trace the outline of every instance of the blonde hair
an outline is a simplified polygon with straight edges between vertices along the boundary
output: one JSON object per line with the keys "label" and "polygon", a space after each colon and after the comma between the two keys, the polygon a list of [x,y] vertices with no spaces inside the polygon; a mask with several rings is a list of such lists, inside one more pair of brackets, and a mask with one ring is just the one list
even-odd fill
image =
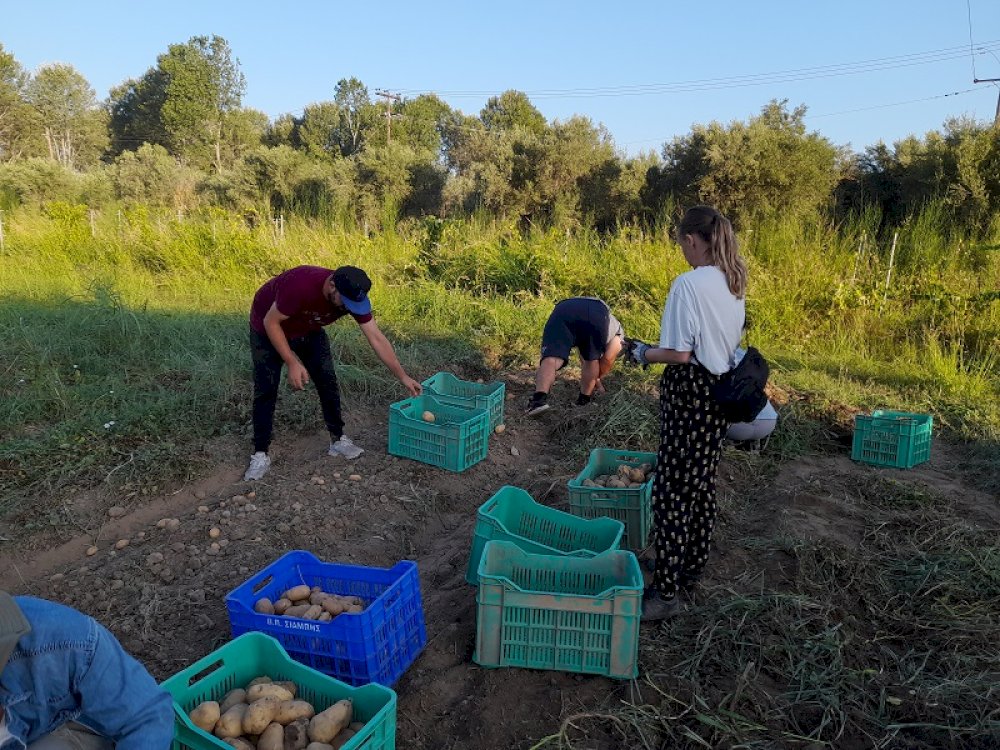
{"label": "blonde hair", "polygon": [[677,233],[679,237],[689,234],[695,234],[701,237],[708,245],[709,260],[724,273],[731,293],[739,299],[743,299],[746,293],[748,273],[746,263],[740,254],[737,240],[731,222],[717,210],[710,206],[696,206],[687,210],[678,226]]}

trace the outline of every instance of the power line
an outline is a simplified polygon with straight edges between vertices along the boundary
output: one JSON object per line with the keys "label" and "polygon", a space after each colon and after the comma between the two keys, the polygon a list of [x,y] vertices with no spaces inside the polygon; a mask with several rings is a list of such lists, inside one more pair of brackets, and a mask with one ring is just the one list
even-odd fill
{"label": "power line", "polygon": [[971,15],[971,0],[966,0],[967,6],[968,25],[969,31],[969,50],[972,66],[973,78],[974,82],[977,77],[975,63],[975,55],[973,51],[973,33]]}
{"label": "power line", "polygon": [[[788,83],[896,69],[947,61],[964,57],[966,50],[964,44],[955,47],[867,60],[762,73],[662,83],[625,85],[601,87],[554,88],[527,90],[522,92],[533,98],[581,98],[648,95],[725,89],[781,83]],[[493,95],[493,91],[471,90],[398,89],[405,94],[435,93],[439,95],[459,98]],[[1000,48],[1000,40],[991,40],[980,45],[983,54]]]}

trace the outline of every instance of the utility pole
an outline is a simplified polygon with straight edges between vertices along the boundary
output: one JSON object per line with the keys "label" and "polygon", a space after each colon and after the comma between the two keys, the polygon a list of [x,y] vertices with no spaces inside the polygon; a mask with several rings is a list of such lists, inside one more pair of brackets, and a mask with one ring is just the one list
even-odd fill
{"label": "utility pole", "polygon": [[393,117],[392,110],[392,103],[401,101],[401,95],[378,89],[375,92],[377,96],[384,99],[386,104],[386,113],[385,113],[387,132],[387,143],[391,143],[391,122]]}
{"label": "utility pole", "polygon": [[[1000,84],[1000,78],[994,78],[980,79],[975,76],[975,67],[974,70],[973,84],[984,83],[989,83]],[[1000,85],[998,85],[998,99],[995,113],[994,126],[1000,127]],[[987,52],[1000,61],[997,56],[987,49],[982,48],[978,48],[978,51],[983,52]]]}

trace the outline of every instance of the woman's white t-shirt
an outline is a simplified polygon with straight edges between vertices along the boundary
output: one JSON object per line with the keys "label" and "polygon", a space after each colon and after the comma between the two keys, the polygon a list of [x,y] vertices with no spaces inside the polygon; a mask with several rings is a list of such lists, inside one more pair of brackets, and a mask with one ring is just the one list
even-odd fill
{"label": "woman's white t-shirt", "polygon": [[660,347],[683,352],[692,352],[697,361],[712,373],[719,375],[727,372],[735,366],[734,354],[740,342],[745,318],[745,300],[736,298],[730,291],[724,273],[715,266],[701,266],[678,276],[671,285],[661,320]]}

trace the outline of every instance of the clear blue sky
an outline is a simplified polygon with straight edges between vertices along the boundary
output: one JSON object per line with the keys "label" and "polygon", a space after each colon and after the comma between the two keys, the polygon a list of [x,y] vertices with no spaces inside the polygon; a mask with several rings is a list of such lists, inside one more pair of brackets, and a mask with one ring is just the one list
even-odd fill
{"label": "clear blue sky", "polygon": [[[890,142],[911,133],[922,134],[956,115],[992,120],[999,90],[992,84],[973,85],[967,0],[782,0],[559,2],[504,0],[497,2],[345,2],[302,0],[287,3],[244,1],[101,2],[0,0],[0,42],[29,70],[48,62],[68,62],[86,77],[103,100],[111,86],[144,73],[169,45],[197,35],[221,35],[229,41],[248,81],[244,103],[273,117],[331,97],[338,78],[356,76],[373,90],[438,91],[449,104],[471,115],[478,112],[489,96],[509,88],[524,90],[549,120],[582,113],[607,126],[617,145],[630,153],[653,149],[698,122],[742,120],[774,97],[809,106],[808,125],[838,143],[860,149],[879,140]],[[665,91],[655,85],[726,78],[867,61],[926,53],[964,46],[950,59],[855,74],[783,80],[711,90]],[[1000,1],[970,0],[974,44],[993,43],[993,53],[976,55],[977,76],[1000,78]],[[876,109],[870,108],[969,90],[973,92]],[[624,87],[651,86],[640,95],[623,95]],[[600,89],[612,95],[581,95],[580,89]]]}

